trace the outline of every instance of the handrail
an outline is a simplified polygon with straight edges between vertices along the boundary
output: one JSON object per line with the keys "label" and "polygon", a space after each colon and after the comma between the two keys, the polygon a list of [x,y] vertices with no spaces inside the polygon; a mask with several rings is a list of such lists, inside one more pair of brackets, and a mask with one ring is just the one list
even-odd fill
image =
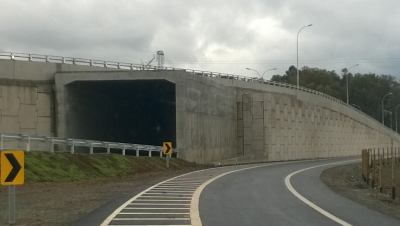
{"label": "handrail", "polygon": [[[54,145],[65,145],[70,146],[71,154],[74,154],[75,147],[90,147],[90,154],[93,154],[93,148],[103,148],[107,149],[107,153],[110,153],[110,148],[119,149],[123,150],[121,154],[125,155],[125,150],[136,150],[136,156],[139,156],[139,151],[148,151],[150,157],[152,152],[160,152],[160,156],[162,156],[162,146],[149,145],[114,142],[103,141],[91,140],[75,139],[54,137],[44,136],[38,136],[32,135],[18,134],[0,133],[0,150],[4,150],[4,142],[12,140],[21,141],[26,142],[26,152],[31,150],[30,146],[32,141],[37,141],[51,144],[51,152],[54,152]],[[178,155],[178,151],[175,147],[172,152]]]}
{"label": "handrail", "polygon": [[[379,123],[380,122],[356,108],[338,99],[318,91],[286,83],[282,83],[263,79],[264,78],[250,77],[239,75],[224,73],[179,68],[167,67],[162,67],[139,64],[126,63],[109,61],[79,58],[34,54],[20,53],[6,52],[0,52],[0,59],[6,59],[26,61],[48,62],[91,66],[95,66],[107,68],[135,70],[179,70],[196,75],[208,77],[231,79],[243,81],[260,83],[268,85],[277,86],[292,89],[297,89],[301,91],[324,97],[325,98],[334,101],[355,111]],[[388,130],[393,131],[388,128],[384,126]]]}

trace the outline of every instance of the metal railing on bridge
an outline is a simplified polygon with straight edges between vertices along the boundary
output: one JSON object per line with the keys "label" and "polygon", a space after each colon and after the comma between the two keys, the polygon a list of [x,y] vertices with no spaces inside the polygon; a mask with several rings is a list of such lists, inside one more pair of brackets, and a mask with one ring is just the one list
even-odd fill
{"label": "metal railing on bridge", "polygon": [[177,70],[201,76],[244,81],[260,83],[268,85],[297,90],[323,97],[332,101],[336,102],[357,112],[379,123],[377,120],[368,115],[356,108],[338,99],[321,92],[303,87],[290,84],[277,82],[255,77],[250,77],[239,75],[207,71],[187,69],[168,67],[162,67],[139,64],[125,63],[111,61],[97,60],[78,58],[55,56],[50,55],[30,54],[22,53],[4,52],[0,52],[0,59],[6,59],[28,61],[44,62],[59,63],[79,65],[94,66],[109,68],[133,70]]}
{"label": "metal railing on bridge", "polygon": [[[141,144],[122,143],[118,142],[99,141],[93,140],[73,139],[59,138],[57,137],[39,136],[16,134],[0,133],[0,150],[15,149],[20,149],[12,143],[10,147],[5,147],[8,141],[15,141],[22,142],[26,144],[26,148],[23,150],[31,151],[31,146],[32,142],[37,142],[50,144],[50,152],[53,153],[55,152],[55,145],[60,145],[69,146],[70,153],[73,154],[75,153],[75,147],[85,147],[89,148],[89,154],[94,154],[94,148],[101,148],[106,150],[106,153],[111,153],[111,149],[117,149],[121,150],[121,154],[124,155],[126,154],[126,150],[135,150],[135,156],[139,156],[141,152],[147,152],[149,157],[154,156],[158,156],[162,157],[162,146],[145,145]],[[178,153],[177,149],[173,149],[174,156],[178,157]],[[158,153],[155,155],[153,153]]]}

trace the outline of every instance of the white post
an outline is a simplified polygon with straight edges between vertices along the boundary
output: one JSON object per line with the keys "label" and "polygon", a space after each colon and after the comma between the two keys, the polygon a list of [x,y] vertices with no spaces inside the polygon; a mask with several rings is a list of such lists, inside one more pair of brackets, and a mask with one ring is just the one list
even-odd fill
{"label": "white post", "polygon": [[71,154],[74,154],[74,141],[72,139],[71,150]]}
{"label": "white post", "polygon": [[1,133],[0,136],[1,137],[0,140],[1,138],[0,145],[0,151],[4,149],[3,141],[4,141],[3,133]]}
{"label": "white post", "polygon": [[139,157],[139,147],[137,145],[136,150],[136,157]]}
{"label": "white post", "polygon": [[31,151],[30,150],[30,135],[28,135],[27,148],[27,152]]}
{"label": "white post", "polygon": [[107,150],[107,154],[110,154],[110,144],[108,142]]}
{"label": "white post", "polygon": [[125,155],[125,149],[126,151],[125,145],[123,145],[122,154],[123,155]]}
{"label": "white post", "polygon": [[52,136],[51,141],[51,153],[54,153],[54,140]]}
{"label": "white post", "polygon": [[90,149],[90,154],[93,154],[93,142],[91,142]]}

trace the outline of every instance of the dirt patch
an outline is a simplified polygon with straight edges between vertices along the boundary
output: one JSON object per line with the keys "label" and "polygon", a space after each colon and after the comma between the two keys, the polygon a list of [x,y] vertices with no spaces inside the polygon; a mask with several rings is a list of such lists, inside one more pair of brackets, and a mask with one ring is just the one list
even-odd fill
{"label": "dirt patch", "polygon": [[[398,197],[393,201],[391,197],[391,189],[385,189],[383,193],[380,193],[377,185],[375,183],[375,188],[371,188],[371,186],[366,184],[362,178],[362,174],[361,163],[339,166],[325,170],[320,177],[330,189],[343,196],[368,207],[375,210],[393,217],[400,220],[400,202]],[[396,180],[400,182],[400,176],[398,173]]]}
{"label": "dirt patch", "polygon": [[[185,169],[146,173],[142,173],[115,179],[104,179],[80,182],[60,183],[27,183],[20,186],[16,186],[17,212],[15,225],[37,226],[64,225],[70,225],[93,210],[101,206],[120,195],[126,192],[131,191],[136,189],[138,193],[150,186],[169,178],[189,172],[206,168],[206,166],[199,166],[197,167],[188,167]],[[8,225],[8,186],[0,186],[0,225]]]}

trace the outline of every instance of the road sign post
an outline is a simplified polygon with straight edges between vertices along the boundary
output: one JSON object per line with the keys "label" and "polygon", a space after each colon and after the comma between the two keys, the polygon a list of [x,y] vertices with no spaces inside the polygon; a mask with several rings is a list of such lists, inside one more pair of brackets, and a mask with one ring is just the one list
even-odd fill
{"label": "road sign post", "polygon": [[15,190],[15,185],[24,183],[24,151],[20,150],[12,150],[8,151],[1,151],[0,159],[1,163],[1,171],[0,180],[2,185],[9,185],[9,212],[8,221],[10,224],[15,223],[15,212],[16,206],[15,195],[16,197]]}
{"label": "road sign post", "polygon": [[171,157],[172,153],[172,142],[163,142],[163,152],[166,156],[166,167],[169,168],[169,158]]}

